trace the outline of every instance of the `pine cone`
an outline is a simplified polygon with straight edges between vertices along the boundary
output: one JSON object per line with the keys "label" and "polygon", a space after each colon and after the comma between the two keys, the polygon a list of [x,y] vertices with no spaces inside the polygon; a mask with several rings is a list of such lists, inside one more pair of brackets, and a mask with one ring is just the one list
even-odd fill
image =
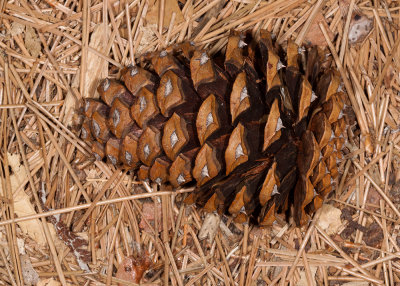
{"label": "pine cone", "polygon": [[100,99],[86,99],[82,111],[85,117],[81,131],[81,138],[91,143],[93,153],[97,160],[106,160],[125,169],[135,170],[139,179],[179,187],[195,185],[195,191],[186,199],[187,203],[195,203],[207,210],[230,214],[238,220],[245,218],[261,225],[271,225],[278,214],[291,215],[297,225],[302,225],[321,206],[324,199],[332,190],[334,180],[338,175],[337,163],[341,156],[346,122],[342,112],[346,99],[345,93],[338,92],[340,81],[339,73],[322,63],[323,58],[315,47],[300,48],[290,40],[285,49],[274,44],[268,32],[262,31],[258,42],[237,32],[232,32],[229,38],[224,59],[221,55],[211,59],[207,52],[188,43],[141,58],[141,66],[130,66],[122,70],[120,80],[104,79],[98,88]]}

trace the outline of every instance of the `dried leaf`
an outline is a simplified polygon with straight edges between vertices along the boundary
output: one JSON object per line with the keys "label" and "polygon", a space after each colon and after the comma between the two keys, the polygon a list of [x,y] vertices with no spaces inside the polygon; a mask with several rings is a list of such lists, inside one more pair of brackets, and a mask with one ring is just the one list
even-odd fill
{"label": "dried leaf", "polygon": [[227,227],[225,223],[224,223],[221,219],[219,227],[220,226],[221,233],[222,233],[227,237],[229,241],[233,241],[235,237],[235,234]]}
{"label": "dried leaf", "polygon": [[[357,5],[354,5],[354,8],[352,12],[348,36],[348,42],[350,45],[360,43],[362,43],[370,32],[374,26],[374,21],[361,12]],[[350,0],[340,0],[339,5],[344,22],[346,21],[349,10],[350,4]]]}
{"label": "dried leaf", "polygon": [[362,43],[368,35],[372,29],[374,21],[370,19],[363,14],[361,13],[353,13],[348,36],[348,40],[349,44],[351,44]]}
{"label": "dried leaf", "polygon": [[[151,202],[145,202],[142,207],[143,216],[139,224],[139,227],[144,231],[149,233],[153,233],[152,232],[149,226],[145,221],[145,218],[149,224],[150,223],[154,230],[155,223],[155,219],[157,216],[158,220],[158,230],[154,231],[158,232],[162,230],[162,211],[161,204],[157,203],[155,208],[155,204]],[[171,227],[171,222],[172,221],[168,220],[168,229],[172,228]]]}
{"label": "dried leaf", "polygon": [[[297,283],[296,286],[305,286],[309,285],[308,281],[307,280],[305,271],[301,271],[300,274],[300,279]],[[315,276],[318,268],[316,267],[310,267],[311,277],[313,279],[315,279]]]}
{"label": "dried leaf", "polygon": [[[197,36],[205,26],[213,17],[217,18],[219,16],[218,15],[226,3],[226,1],[222,0],[220,0],[214,7],[207,12],[206,12],[204,16],[202,16],[202,20],[200,21],[198,25],[194,31],[192,35],[193,38]],[[245,0],[241,0],[241,3],[252,3],[253,5],[257,4],[254,2],[250,2],[252,1],[245,2]]]}
{"label": "dried leaf", "polygon": [[[125,258],[119,266],[117,272],[116,277],[120,279],[136,283],[140,283],[144,273],[148,270],[151,264],[151,260],[148,253],[146,251],[142,251],[134,256],[133,255]],[[121,283],[117,285],[122,285]]]}
{"label": "dried leaf", "polygon": [[[164,12],[163,27],[168,29],[172,16],[172,15],[175,11],[176,14],[175,19],[175,25],[182,23],[184,20],[183,15],[180,9],[176,0],[165,0],[165,7]],[[150,0],[148,5],[150,7],[146,15],[146,20],[147,24],[157,24],[159,19],[159,15],[160,1],[158,0]]]}
{"label": "dried leaf", "polygon": [[157,24],[152,24],[148,23],[144,26],[141,26],[140,29],[141,34],[142,32],[142,37],[138,46],[136,50],[137,54],[141,54],[143,50],[143,49],[147,48],[150,43],[155,39],[155,35],[154,31],[158,30],[157,29]]}
{"label": "dried leaf", "polygon": [[41,42],[35,30],[30,26],[26,26],[25,35],[25,45],[27,49],[30,53],[32,57],[37,58],[41,53]]}
{"label": "dried leaf", "polygon": [[318,12],[310,26],[308,31],[305,37],[305,41],[313,45],[321,46],[322,47],[326,47],[327,43],[325,38],[319,26],[321,22],[324,26],[327,32],[328,36],[331,41],[333,41],[334,35],[332,31],[330,29],[328,24],[327,23],[325,18],[321,12]]}
{"label": "dried leaf", "polygon": [[382,198],[381,196],[375,188],[371,188],[369,192],[368,192],[366,209],[372,211],[376,211],[377,208],[379,208],[380,202],[380,201]]}
{"label": "dried leaf", "polygon": [[394,79],[395,71],[391,64],[388,68],[386,74],[384,78],[384,82],[386,89],[389,89]]}
{"label": "dried leaf", "polygon": [[[84,98],[90,97],[93,98],[98,98],[97,86],[101,79],[107,77],[108,73],[108,62],[107,62],[96,54],[90,51],[88,51],[87,59],[86,63],[85,84],[85,93],[81,95]],[[91,35],[89,46],[99,51],[103,51],[107,44],[107,42],[104,35],[108,35],[111,33],[108,27],[106,32],[104,29],[104,24],[98,24],[94,29]],[[63,122],[69,127],[73,121],[72,117],[76,109],[76,97],[69,90],[66,96],[64,104],[65,110],[66,115]],[[75,88],[79,89],[80,81],[80,76],[78,72],[72,81],[71,88]]]}
{"label": "dried leaf", "polygon": [[37,284],[39,280],[39,276],[35,269],[33,268],[29,255],[25,254],[23,255],[21,255],[21,266],[23,278],[25,285],[35,285]]}
{"label": "dried leaf", "polygon": [[23,33],[25,29],[25,25],[18,22],[13,22],[11,25],[11,36],[13,36],[13,37]]}
{"label": "dried leaf", "polygon": [[26,254],[25,243],[24,239],[20,238],[17,238],[17,242],[18,250],[19,254],[24,255],[22,254]]}
{"label": "dried leaf", "polygon": [[340,226],[342,225],[340,217],[341,217],[341,210],[330,205],[326,204],[324,204],[321,209],[321,214],[317,223],[319,227],[326,231],[329,235],[336,234]]}
{"label": "dried leaf", "polygon": [[[10,177],[11,185],[11,189],[13,194],[14,206],[14,210],[15,214],[19,217],[37,214],[34,207],[30,202],[30,198],[25,192],[23,187],[27,182],[27,173],[25,167],[21,165],[21,159],[19,154],[13,154],[7,153],[9,166],[11,167],[12,173]],[[42,225],[38,219],[30,220],[16,223],[21,229],[24,234],[26,234],[34,240],[41,245],[46,245],[47,243],[44,233],[42,230]],[[4,197],[4,193],[2,189],[2,184],[0,184],[0,195]],[[52,238],[55,239],[54,233],[52,233]]]}
{"label": "dried leaf", "polygon": [[[101,79],[107,77],[108,73],[108,62],[103,59],[96,54],[90,51],[89,50],[86,63],[85,84],[85,94],[81,95],[85,98],[90,97],[98,97],[96,90],[97,86]],[[104,32],[104,24],[98,24],[94,29],[91,35],[90,39],[89,46],[99,51],[104,51],[108,43],[107,39],[111,32],[109,28]]]}
{"label": "dried leaf", "polygon": [[373,247],[380,248],[384,237],[384,234],[382,228],[376,223],[372,223],[372,224],[368,226],[367,231],[364,233],[363,238],[364,241],[366,245]]}
{"label": "dried leaf", "polygon": [[[86,271],[90,270],[87,264],[91,260],[91,256],[89,251],[87,250],[88,246],[87,238],[85,239],[81,237],[69,229],[65,223],[61,219],[61,215],[54,215],[47,218],[54,226],[56,232],[59,238],[65,245],[69,247],[71,251],[77,259],[78,264],[82,270]],[[45,212],[51,211],[45,204],[46,196],[43,183],[42,189],[39,190],[39,195],[42,200],[42,207]]]}
{"label": "dried leaf", "polygon": [[199,232],[198,236],[199,240],[202,240],[208,237],[208,242],[212,243],[219,228],[221,219],[220,215],[219,215],[215,213],[208,213]]}

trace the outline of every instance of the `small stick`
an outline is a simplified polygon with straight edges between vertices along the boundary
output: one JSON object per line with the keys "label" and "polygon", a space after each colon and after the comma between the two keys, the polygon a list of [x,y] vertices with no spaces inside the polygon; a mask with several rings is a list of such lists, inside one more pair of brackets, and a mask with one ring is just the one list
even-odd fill
{"label": "small stick", "polygon": [[[302,256],[302,258],[305,270],[306,278],[308,286],[309,285],[315,286],[315,280],[312,275],[308,259],[308,253],[307,255],[305,251],[303,251]],[[299,238],[301,238],[301,233],[299,228],[296,228],[296,232],[297,232]]]}
{"label": "small stick", "polygon": [[[22,158],[23,164],[25,168],[28,175],[29,184],[31,188],[39,214],[43,212],[34,182],[31,174],[29,171],[29,166],[26,155],[25,150],[23,146],[16,120],[14,110],[11,109],[10,112],[18,144],[18,147]],[[44,233],[49,246],[50,250],[52,254],[57,273],[62,284],[63,285],[67,285],[60,262],[58,259],[57,252],[54,243],[51,238],[49,227],[45,219],[43,218],[40,225],[43,227]],[[9,69],[8,62],[5,66],[5,78],[8,79],[9,78],[8,73],[8,67]],[[8,91],[8,99],[11,104],[11,95]],[[9,70],[13,71],[11,65]],[[17,254],[17,260],[19,260],[19,256]],[[9,82],[7,79],[8,87],[9,87]]]}
{"label": "small stick", "polygon": [[[255,265],[256,268],[264,267],[268,266],[269,267],[289,267],[293,264],[293,260],[288,260],[286,261],[272,261],[260,262]],[[340,262],[342,263],[336,262],[315,261],[309,261],[306,263],[310,266],[315,267],[322,266],[326,267],[337,266],[346,266],[347,262]],[[297,266],[301,267],[305,267],[304,261],[299,261],[297,265]]]}
{"label": "small stick", "polygon": [[[192,238],[200,256],[201,260],[202,260],[204,265],[208,265],[209,264],[206,259],[202,248],[198,239],[197,236],[194,231],[190,225],[188,225],[188,229],[190,233],[192,236]],[[213,284],[215,284],[215,282],[211,273],[207,272],[207,276],[209,277]]]}
{"label": "small stick", "polygon": [[194,39],[194,42],[197,42],[201,40],[206,33],[216,21],[217,19],[214,17],[212,17],[207,23],[204,27],[198,34]]}
{"label": "small stick", "polygon": [[[73,145],[76,141],[81,142],[82,144],[82,140],[81,140],[70,130],[66,127],[47,110],[37,102],[33,101],[26,89],[19,76],[12,64],[9,67],[17,82],[19,87],[20,88],[28,103],[27,104],[29,108],[33,109],[42,119],[48,123],[50,122],[50,120],[44,116],[40,116],[38,110],[30,104],[37,105],[35,106],[54,121],[62,128],[73,138],[77,141],[69,140]],[[77,144],[76,145],[81,151],[86,154],[90,154],[91,152],[89,148],[88,147],[88,152],[87,152],[81,147]],[[51,123],[50,125],[54,128],[56,129],[55,125]],[[82,145],[87,147],[86,144]]]}
{"label": "small stick", "polygon": [[[173,272],[177,281],[177,282],[179,286],[183,286],[184,285],[181,277],[178,271],[177,264],[176,266],[175,260],[169,245],[168,242],[165,242],[164,245],[166,252],[168,256],[170,262],[172,266]],[[165,198],[164,196],[163,198]]]}
{"label": "small stick", "polygon": [[[387,228],[387,224],[386,220],[382,219],[381,225],[379,226],[383,229],[382,230],[384,237],[383,241],[381,245],[381,249],[383,250],[390,251],[389,241],[388,240],[388,236],[390,236]],[[385,285],[389,285],[388,268],[390,266],[385,263],[387,262],[382,262],[384,274],[385,284]],[[381,213],[385,213],[385,205],[384,201],[380,200],[380,207]],[[382,251],[380,256],[385,257],[385,255]],[[375,217],[374,219],[378,221],[377,217],[376,219]]]}
{"label": "small stick", "polygon": [[345,181],[349,172],[349,171],[351,164],[351,160],[347,160],[345,165],[344,167],[344,171],[341,179],[337,190],[335,196],[337,199],[342,193],[342,192],[344,185],[346,181]]}
{"label": "small stick", "polygon": [[[3,136],[4,158],[2,164],[4,164],[4,168],[1,172],[2,177],[5,176],[5,182],[6,183],[2,182],[3,195],[9,201],[4,209],[2,207],[2,211],[5,218],[15,219],[14,202],[14,196],[12,188],[12,182],[11,182],[7,150],[7,144],[8,136]],[[18,247],[16,232],[16,226],[14,222],[11,226],[7,226],[6,231],[7,239],[10,252],[10,258],[12,262],[14,270],[15,279],[11,280],[16,282],[18,286],[24,283],[21,266],[21,262]],[[2,93],[5,95],[4,102],[7,103],[9,102],[12,103],[11,96],[11,85],[10,81],[8,63],[5,63],[4,69],[5,83],[5,87]],[[6,124],[6,116],[10,115],[15,128],[16,127],[14,109],[7,112],[3,112],[3,119]],[[7,132],[6,125],[3,132],[5,133]],[[20,142],[21,140],[17,141]]]}
{"label": "small stick", "polygon": [[137,13],[133,28],[132,27],[132,32],[131,37],[135,38],[136,35],[139,22],[142,18],[142,14],[144,9],[144,7],[147,1],[143,0],[142,0],[139,7],[138,13]]}
{"label": "small stick", "polygon": [[83,216],[81,216],[78,222],[75,227],[76,230],[81,230],[82,227],[86,220],[93,210],[96,205],[95,203],[99,201],[105,193],[110,186],[111,186],[114,181],[120,174],[120,170],[116,170],[114,173],[102,188],[96,195],[95,199],[93,201],[89,200],[87,201],[91,203],[91,208],[90,206],[86,212],[85,212]]}
{"label": "small stick", "polygon": [[[332,255],[326,254],[316,254],[310,253],[307,255],[309,259],[313,259],[313,260],[330,262],[341,263],[346,263],[346,260],[342,258],[338,258]],[[286,250],[274,249],[270,248],[266,250],[268,251],[267,252],[279,257],[283,257],[287,260],[287,257],[294,257],[298,256],[298,251],[296,250],[292,250],[284,249]]]}
{"label": "small stick", "polygon": [[398,37],[389,54],[386,58],[384,66],[380,74],[379,75],[374,89],[372,95],[370,99],[370,102],[374,102],[379,89],[381,88],[382,82],[387,73],[387,71],[389,67],[392,63],[392,61],[397,52],[400,42],[400,37]]}
{"label": "small stick", "polygon": [[[14,109],[23,108],[27,108],[27,105],[25,104],[0,104],[0,109]],[[44,107],[59,107],[63,105],[64,101],[65,100],[56,100],[58,101],[45,102],[40,104]]]}
{"label": "small stick", "polygon": [[107,286],[110,286],[112,281],[112,276],[113,268],[114,262],[113,264],[115,253],[113,249],[110,249],[110,252],[108,258],[107,270],[106,283]]}
{"label": "small stick", "polygon": [[334,267],[342,271],[350,274],[363,279],[363,281],[368,281],[372,283],[381,284],[384,282],[374,277],[366,276],[368,275],[363,275],[354,271],[348,269],[344,267],[336,267],[338,266]]}
{"label": "small stick", "polygon": [[181,225],[184,210],[184,206],[183,203],[180,207],[178,217],[176,221],[175,231],[174,234],[171,245],[171,249],[174,249],[179,230]]}
{"label": "small stick", "polygon": [[368,100],[364,93],[364,91],[355,73],[351,64],[347,63],[347,65],[346,65],[348,69],[354,84],[355,89],[354,90],[359,92],[355,94],[357,95],[358,102],[360,106],[363,104],[367,110],[370,116],[370,118],[373,118],[372,105]]}
{"label": "small stick", "polygon": [[390,140],[389,143],[389,148],[385,148],[388,149],[389,149],[388,160],[387,159],[386,177],[384,189],[384,192],[387,193],[388,191],[389,185],[389,181],[391,169],[392,164],[393,148],[393,144]]}
{"label": "small stick", "polygon": [[[49,167],[48,155],[46,151],[46,144],[44,135],[43,131],[43,127],[39,120],[38,122],[38,126],[40,141],[42,158],[43,158],[44,169],[46,184],[49,186],[51,186],[50,178]],[[50,204],[50,201],[53,200],[53,196],[47,198],[47,206],[51,205]],[[23,134],[25,133],[20,133]]]}
{"label": "small stick", "polygon": [[169,44],[170,39],[174,24],[175,24],[176,12],[173,12],[171,18],[168,30],[165,41],[165,45],[168,46]]}
{"label": "small stick", "polygon": [[88,1],[83,1],[83,5],[82,34],[82,40],[81,55],[80,76],[79,82],[80,86],[80,94],[86,97],[86,87],[85,83],[86,77],[87,62],[88,54],[89,31],[90,15],[89,11],[88,6],[90,6],[90,0],[86,0]]}
{"label": "small stick", "polygon": [[[371,178],[369,174],[365,173],[364,175],[372,184],[376,189],[378,192],[382,197],[388,204],[396,214],[400,219],[400,213],[399,211],[391,200],[384,192],[376,182]],[[353,164],[359,169],[361,170],[363,168],[354,160],[352,160]]]}
{"label": "small stick", "polygon": [[365,166],[359,171],[347,182],[346,182],[345,186],[349,186],[349,185],[353,184],[356,179],[366,173],[371,167],[375,166],[376,163],[389,152],[389,149],[384,150],[386,151],[380,153],[374,158]]}
{"label": "small stick", "polygon": [[208,5],[204,5],[204,7],[197,11],[192,17],[192,19],[197,19],[201,17],[204,14],[210,10],[214,8],[214,6],[218,4],[221,0],[215,0],[213,1],[206,4]]}
{"label": "small stick", "polygon": [[[143,8],[148,6],[144,6],[147,1],[142,1],[137,15],[136,16],[133,28],[132,29],[131,34],[129,34],[132,39],[138,38],[137,37],[137,31],[141,32],[140,28],[139,31],[137,28],[142,18],[146,12],[144,11],[148,10]],[[127,46],[123,53],[122,62],[125,62],[129,48],[129,46]],[[134,65],[137,63],[133,62],[130,64]],[[138,0],[134,2],[136,3]],[[136,44],[135,45],[136,47]]]}
{"label": "small stick", "polygon": [[117,23],[116,25],[116,20],[113,13],[111,4],[108,1],[108,10],[107,8],[110,17],[110,21],[113,28],[116,32],[116,36],[119,49],[121,53],[121,55],[124,51],[124,45],[121,37],[119,31]]}
{"label": "small stick", "polygon": [[[246,256],[247,252],[249,232],[249,224],[247,223],[245,223],[244,230],[243,238],[242,251],[241,256],[244,257]],[[240,277],[239,284],[241,286],[245,285],[245,279],[246,261],[247,263],[246,258],[241,265],[240,273]]]}
{"label": "small stick", "polygon": [[74,94],[71,88],[71,85],[69,85],[67,80],[57,61],[56,60],[53,56],[42,33],[38,33],[39,38],[44,48],[49,60],[58,72],[58,75],[63,83],[67,88],[70,93],[71,91],[71,94]]}
{"label": "small stick", "polygon": [[218,235],[215,238],[216,243],[217,247],[222,259],[225,266],[225,268],[229,277],[231,285],[235,285],[235,281],[233,279],[232,275],[228,262],[226,258],[226,256],[222,247],[222,245]]}
{"label": "small stick", "polygon": [[315,215],[304,237],[297,254],[296,257],[291,266],[288,274],[286,278],[286,281],[289,281],[294,273],[295,269],[296,271],[296,266],[302,255],[306,245],[313,231],[321,213],[320,208]]}
{"label": "small stick", "polygon": [[95,217],[96,213],[94,211],[91,216],[89,233],[90,249],[92,257],[92,262],[95,266],[97,263],[96,244],[95,240],[96,228]]}
{"label": "small stick", "polygon": [[[166,245],[167,245],[169,240],[168,235],[168,226],[167,205],[167,197],[163,196],[164,197],[161,197],[162,220],[163,231],[162,234],[162,240],[165,246]],[[168,251],[166,257],[165,255],[164,272],[164,285],[168,285],[169,275],[169,263],[174,264],[174,261],[170,261],[168,253]],[[156,222],[155,227],[155,229],[158,230],[158,226]],[[154,201],[155,205],[159,204],[158,203],[157,200]],[[167,251],[166,247],[165,248],[166,252]],[[154,190],[156,189],[155,187]],[[157,223],[157,218],[156,221]]]}
{"label": "small stick", "polygon": [[[279,280],[284,281],[285,281],[285,278],[284,278],[286,275],[288,267],[283,267],[281,271],[271,283],[270,286],[273,286],[277,284]],[[283,281],[282,283],[284,283]]]}
{"label": "small stick", "polygon": [[123,215],[124,211],[125,204],[122,204],[121,209],[120,209],[117,222],[115,226],[114,231],[111,242],[109,250],[111,252],[115,252],[115,249],[114,249],[116,242],[117,235],[119,230]]}
{"label": "small stick", "polygon": [[331,199],[331,200],[339,203],[344,205],[355,209],[358,210],[365,212],[365,213],[379,217],[392,222],[397,223],[398,220],[393,219],[389,217],[378,214],[363,208],[356,206],[353,205],[349,203],[347,203],[341,200],[337,199]]}
{"label": "small stick", "polygon": [[253,241],[252,250],[250,255],[249,264],[247,272],[247,278],[246,285],[251,285],[252,275],[253,274],[256,257],[256,255],[257,255],[260,242],[259,236],[255,236]]}
{"label": "small stick", "polygon": [[[123,68],[124,66],[120,63],[109,57],[105,55],[101,52],[92,47],[88,46],[88,50],[98,56],[110,63],[114,65],[119,68]],[[50,31],[53,33],[57,35],[65,37],[69,39],[76,44],[80,46],[82,45],[82,42],[71,35],[65,32]],[[1,12],[0,15],[1,17]]]}
{"label": "small stick", "polygon": [[[31,104],[27,103],[27,105],[38,117],[39,118],[45,122],[60,134],[80,151],[87,156],[90,156],[91,152],[91,150],[85,143],[69,130],[67,128],[67,132],[71,133],[73,138],[69,137],[65,132],[58,127],[45,116],[39,112],[37,108]],[[59,123],[59,125],[65,128],[66,128],[63,124],[56,119],[54,120]],[[80,143],[81,145],[77,144]],[[40,106],[39,103],[38,106]]]}
{"label": "small stick", "polygon": [[187,282],[187,286],[190,286],[194,284],[199,280],[200,280],[202,276],[203,276],[207,273],[209,273],[209,272],[214,266],[215,265],[211,264],[209,265],[202,271],[197,275],[191,279]]}
{"label": "small stick", "polygon": [[159,12],[158,27],[158,31],[161,36],[162,36],[163,32],[164,19],[165,9],[165,0],[158,1],[159,3]]}
{"label": "small stick", "polygon": [[387,49],[390,50],[391,50],[391,46],[388,38],[384,28],[381,20],[377,13],[376,9],[372,9],[372,11],[381,34],[383,39],[383,41],[385,44]]}
{"label": "small stick", "polygon": [[[189,23],[189,18],[187,18],[183,26],[179,32],[179,36],[176,42],[179,43],[180,43],[184,40],[186,33],[188,29]],[[188,2],[190,2],[189,0]]]}
{"label": "small stick", "polygon": [[260,17],[263,19],[268,17],[274,14],[279,7],[285,9],[289,6],[296,2],[299,5],[306,1],[302,0],[279,0],[277,1],[269,2],[269,3],[253,13],[247,15],[239,19],[216,30],[206,35],[202,40],[205,40],[236,27],[238,25],[245,23],[258,17]]}
{"label": "small stick", "polygon": [[[387,251],[383,251],[381,250],[382,253],[385,253],[389,255],[393,255],[398,258],[399,258],[400,254],[400,248],[395,242],[393,237],[389,235],[388,238],[393,245],[397,252],[395,253],[388,253]],[[382,224],[377,217],[379,216],[373,215],[372,216],[379,226],[382,228]],[[366,247],[368,246],[363,246]],[[374,250],[376,250],[375,248]]]}
{"label": "small stick", "polygon": [[9,264],[2,248],[0,246],[0,255],[6,268],[7,272],[8,275],[12,285],[15,286],[17,285],[11,271]]}
{"label": "small stick", "polygon": [[134,49],[133,53],[136,54],[137,50],[137,48],[138,48],[141,41],[143,35],[143,31],[140,30],[134,44]]}
{"label": "small stick", "polygon": [[[7,207],[2,208],[4,218],[8,218],[13,219],[15,218],[14,206],[13,193],[11,185],[10,173],[8,159],[7,148],[7,144],[8,136],[2,136],[3,142],[4,151],[5,157],[1,160],[4,167],[0,172],[3,182],[3,175],[5,178],[5,182],[6,183],[2,182],[3,195],[8,200]],[[16,234],[16,226],[14,222],[11,226],[9,224],[6,228],[7,241],[9,246],[10,254],[14,270],[15,281],[11,274],[13,282],[19,286],[24,281],[21,281],[22,273],[20,265],[20,261],[18,251],[17,239]],[[8,95],[10,92],[10,80],[8,76],[8,69],[6,65],[5,67],[5,95],[4,102],[7,103]],[[7,122],[6,116],[8,116],[7,111],[3,111],[2,118],[4,126],[4,133],[7,132],[5,123]],[[4,259],[5,264],[8,265],[7,260]],[[2,256],[4,251],[0,248],[2,252]],[[14,192],[17,193],[18,190]]]}
{"label": "small stick", "polygon": [[[94,236],[94,241],[95,243],[99,241],[105,235],[106,235],[110,228],[114,226],[117,221],[119,217],[120,216],[116,216],[103,228],[102,229],[100,233],[95,237]],[[96,222],[96,219],[93,221]],[[94,214],[94,212],[91,213]],[[97,221],[99,221],[98,219]]]}
{"label": "small stick", "polygon": [[351,18],[353,11],[355,3],[355,0],[351,0],[349,7],[345,25],[342,37],[342,41],[341,45],[339,58],[342,64],[344,63],[344,55],[347,48],[347,44],[349,28],[350,26]]}
{"label": "small stick", "polygon": [[293,36],[293,33],[309,18],[310,14],[312,11],[312,9],[308,9],[306,13],[299,19],[297,19],[293,25],[276,41],[280,44],[281,44],[286,40],[292,36]]}
{"label": "small stick", "polygon": [[316,224],[316,228],[321,234],[323,239],[332,246],[335,250],[339,252],[340,255],[344,258],[351,264],[359,271],[368,277],[368,278],[379,282],[374,282],[380,284],[383,282],[379,280],[377,280],[367,271],[360,266],[353,258],[348,255],[331,239],[328,234],[317,225]]}
{"label": "small stick", "polygon": [[[49,216],[56,215],[89,208],[92,204],[87,203],[75,206],[60,209],[41,213],[33,215],[24,216],[13,219],[8,220],[0,221],[0,226],[7,225],[13,223],[35,219]],[[122,202],[126,201],[146,198],[150,198],[156,196],[166,196],[174,194],[183,193],[188,193],[193,191],[192,187],[191,189],[185,189],[174,191],[164,191],[152,193],[148,193],[140,194],[133,195],[100,201],[96,202],[94,206],[100,206],[105,205]]]}
{"label": "small stick", "polygon": [[81,183],[79,179],[68,160],[67,159],[64,154],[56,139],[45,122],[38,118],[39,119],[44,130],[46,132],[50,139],[53,145],[56,149],[59,154],[58,154],[70,173],[76,184],[83,195],[87,201],[87,203],[91,201],[89,196]]}
{"label": "small stick", "polygon": [[50,7],[53,7],[62,12],[68,15],[74,14],[74,12],[72,10],[58,2],[59,1],[51,0],[45,0],[45,2],[47,2]]}
{"label": "small stick", "polygon": [[[58,22],[47,24],[38,25],[36,29],[41,32],[45,33],[59,27],[60,26],[67,26],[69,22],[71,22],[82,18],[83,13],[82,11],[80,12],[68,15],[65,19],[61,20],[60,21],[57,17]],[[92,13],[100,12],[103,7],[103,3],[99,3],[89,8],[91,14]],[[114,2],[117,0],[109,0],[109,2]]]}
{"label": "small stick", "polygon": [[130,15],[128,2],[125,3],[126,19],[128,31],[128,39],[129,47],[130,59],[130,63],[133,64],[135,62],[133,50],[133,44],[131,26]]}

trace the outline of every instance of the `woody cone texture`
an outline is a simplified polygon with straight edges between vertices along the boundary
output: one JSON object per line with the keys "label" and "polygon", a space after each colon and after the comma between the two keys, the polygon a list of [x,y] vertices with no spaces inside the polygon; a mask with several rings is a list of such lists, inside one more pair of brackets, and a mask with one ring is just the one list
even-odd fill
{"label": "woody cone texture", "polygon": [[186,198],[186,203],[195,203],[208,211],[230,214],[237,222],[249,220],[260,225],[271,225],[279,214],[287,219],[292,217],[297,225],[305,224],[313,213],[321,206],[324,199],[332,190],[336,178],[347,124],[342,112],[347,99],[343,92],[338,92],[340,81],[338,73],[323,62],[325,55],[318,54],[317,47],[302,48],[289,41],[284,49],[273,42],[268,32],[261,30],[259,42],[237,32],[231,32],[224,54],[211,58],[207,52],[187,43],[142,57],[141,64],[122,69],[120,80],[104,79],[98,87],[100,99],[86,99],[82,108],[84,119],[80,137],[91,144],[93,153],[97,160],[106,160],[125,169],[134,170],[138,179],[180,187],[195,186],[195,191]]}

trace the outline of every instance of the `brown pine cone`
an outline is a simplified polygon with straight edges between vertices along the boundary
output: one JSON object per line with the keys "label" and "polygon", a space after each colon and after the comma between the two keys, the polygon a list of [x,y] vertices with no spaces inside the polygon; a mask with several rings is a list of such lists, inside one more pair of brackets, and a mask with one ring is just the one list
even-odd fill
{"label": "brown pine cone", "polygon": [[219,55],[212,59],[205,50],[201,50],[188,43],[143,57],[141,61],[142,66],[130,66],[122,70],[120,80],[104,79],[98,88],[100,99],[86,99],[83,105],[84,122],[81,131],[81,138],[91,143],[94,156],[99,160],[104,160],[127,169],[135,170],[139,179],[180,187],[196,185],[195,191],[185,200],[189,203],[193,202],[209,211],[229,214],[239,218],[244,216],[261,225],[269,225],[274,222],[277,214],[291,215],[297,225],[302,225],[321,206],[324,199],[332,190],[334,180],[338,175],[338,162],[345,139],[346,122],[342,112],[347,96],[339,91],[340,79],[338,72],[324,66],[321,61],[325,57],[314,47],[300,48],[290,40],[285,49],[274,44],[268,32],[262,30],[258,44],[237,32],[231,32],[224,57]]}

